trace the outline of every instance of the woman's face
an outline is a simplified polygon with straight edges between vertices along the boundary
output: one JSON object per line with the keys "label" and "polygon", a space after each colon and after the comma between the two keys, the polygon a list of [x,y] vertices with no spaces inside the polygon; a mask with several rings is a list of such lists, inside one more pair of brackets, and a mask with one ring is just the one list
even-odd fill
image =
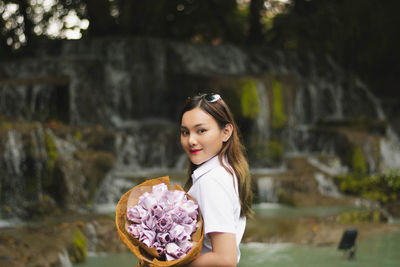
{"label": "woman's face", "polygon": [[227,141],[231,135],[232,129],[231,125],[229,123],[224,129],[220,129],[216,120],[209,114],[198,107],[195,108],[184,113],[182,118],[180,140],[181,140],[181,144],[185,152],[193,164],[200,165],[218,154],[222,147],[224,141]]}

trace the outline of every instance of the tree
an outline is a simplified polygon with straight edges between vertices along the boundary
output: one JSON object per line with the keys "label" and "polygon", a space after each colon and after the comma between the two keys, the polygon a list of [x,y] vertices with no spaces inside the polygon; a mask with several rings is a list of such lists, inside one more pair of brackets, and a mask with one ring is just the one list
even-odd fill
{"label": "tree", "polygon": [[263,34],[262,29],[263,27],[261,22],[262,12],[264,9],[264,0],[251,0],[250,3],[250,12],[249,17],[250,27],[248,36],[247,41],[250,44],[258,44],[262,43],[263,39]]}

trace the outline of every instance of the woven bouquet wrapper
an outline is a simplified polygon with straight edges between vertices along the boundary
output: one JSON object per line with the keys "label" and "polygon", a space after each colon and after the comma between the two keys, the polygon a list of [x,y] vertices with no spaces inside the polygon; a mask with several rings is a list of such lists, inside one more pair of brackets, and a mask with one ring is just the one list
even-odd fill
{"label": "woven bouquet wrapper", "polygon": [[[203,224],[203,220],[199,211],[197,219],[199,225],[196,231],[191,236],[191,242],[193,242],[193,247],[185,256],[177,260],[168,261],[166,260],[160,260],[160,257],[156,249],[148,247],[127,232],[127,227],[129,224],[127,217],[127,208],[138,204],[140,196],[146,192],[151,193],[153,186],[163,183],[167,185],[169,191],[175,190],[184,191],[177,183],[172,189],[171,187],[169,177],[166,176],[148,180],[132,188],[121,197],[117,205],[116,212],[116,226],[119,238],[136,256],[138,258],[139,262],[138,266],[148,266],[152,267],[161,266],[183,266],[188,264],[200,255],[204,235]],[[185,192],[187,198],[193,200],[197,205],[197,202],[189,195]]]}

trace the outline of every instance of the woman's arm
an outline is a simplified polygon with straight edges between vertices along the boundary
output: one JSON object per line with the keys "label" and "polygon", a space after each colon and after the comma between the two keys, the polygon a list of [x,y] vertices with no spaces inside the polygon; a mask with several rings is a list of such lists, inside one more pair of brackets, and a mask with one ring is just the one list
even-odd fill
{"label": "woman's arm", "polygon": [[187,266],[192,267],[202,267],[209,266],[218,267],[222,266],[227,267],[233,267],[237,265],[237,254],[236,239],[235,234],[231,233],[226,233],[212,232],[214,233],[209,233],[211,241],[212,247],[212,251],[201,255]]}

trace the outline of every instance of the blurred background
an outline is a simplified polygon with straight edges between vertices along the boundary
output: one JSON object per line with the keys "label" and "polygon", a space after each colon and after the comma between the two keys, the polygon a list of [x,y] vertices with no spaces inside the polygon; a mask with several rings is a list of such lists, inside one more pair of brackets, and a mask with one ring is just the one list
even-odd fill
{"label": "blurred background", "polygon": [[[118,239],[114,223],[116,204],[123,193],[146,179],[169,175],[173,183],[185,184],[187,160],[179,144],[179,112],[186,98],[200,92],[218,92],[232,109],[246,147],[253,180],[255,218],[248,221],[241,248],[242,256],[239,266],[396,266],[400,260],[400,115],[400,93],[398,84],[400,51],[400,2],[393,0],[149,0],[0,0],[0,266],[134,266],[137,260]],[[357,229],[356,245],[347,251],[337,248],[346,229]]]}

